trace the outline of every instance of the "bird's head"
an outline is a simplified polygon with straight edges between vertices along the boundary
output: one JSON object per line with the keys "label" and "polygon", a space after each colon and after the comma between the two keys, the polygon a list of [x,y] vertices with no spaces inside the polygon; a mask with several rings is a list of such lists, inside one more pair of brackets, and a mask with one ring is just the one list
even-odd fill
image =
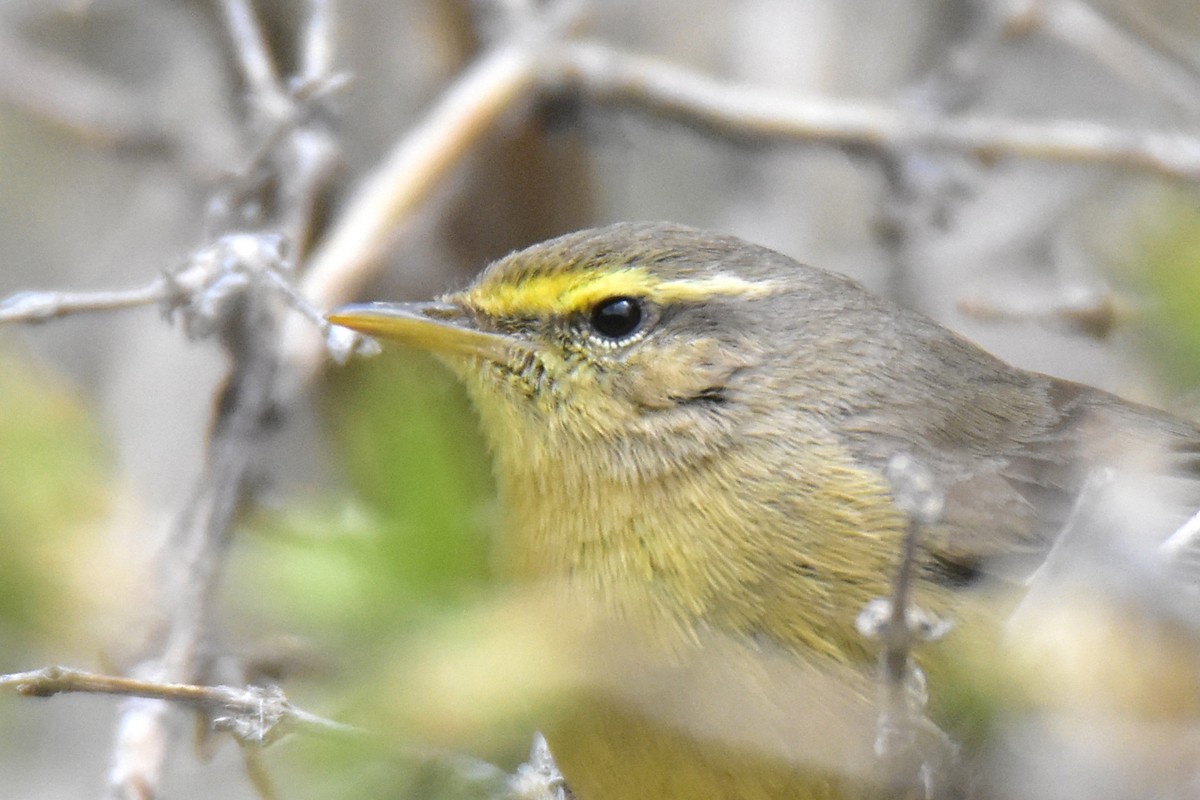
{"label": "bird's head", "polygon": [[515,253],[492,264],[469,287],[432,302],[348,305],[329,314],[330,322],[434,352],[465,380],[498,456],[522,460],[604,457],[587,468],[615,471],[627,479],[633,474],[655,473],[710,452],[729,436],[740,406],[755,403],[764,387],[754,382],[753,371],[772,348],[764,333],[767,301],[788,287],[783,257],[731,238],[666,224],[621,224],[564,236]]}

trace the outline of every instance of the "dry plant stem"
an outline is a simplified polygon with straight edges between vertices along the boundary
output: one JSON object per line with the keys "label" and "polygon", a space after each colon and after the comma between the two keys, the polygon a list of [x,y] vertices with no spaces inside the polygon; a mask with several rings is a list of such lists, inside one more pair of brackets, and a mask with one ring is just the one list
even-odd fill
{"label": "dry plant stem", "polygon": [[910,656],[915,635],[909,616],[912,581],[922,523],[911,514],[902,546],[901,560],[890,600],[890,615],[882,630],[883,708],[880,716],[877,744],[892,786],[888,796],[907,797],[918,783],[926,784],[926,796],[930,795],[929,789],[930,775],[928,760],[933,754],[924,752],[922,733],[928,724],[919,707],[914,705],[912,680],[915,676]]}
{"label": "dry plant stem", "polygon": [[1147,31],[1130,32],[1091,4],[1080,0],[1039,0],[1029,12],[1033,26],[1090,55],[1132,85],[1158,95],[1192,116],[1200,114],[1200,82],[1194,72],[1157,46]]}
{"label": "dry plant stem", "polygon": [[62,127],[94,146],[106,148],[147,150],[154,152],[172,152],[178,144],[166,121],[158,117],[152,108],[121,86],[59,56],[23,42],[19,38],[0,34],[0,100]]}
{"label": "dry plant stem", "polygon": [[324,0],[310,0],[308,23],[305,27],[301,54],[299,76],[301,83],[307,85],[321,80],[332,72],[335,44],[335,29],[331,3]]}
{"label": "dry plant stem", "polygon": [[[952,213],[956,195],[961,195],[956,174],[964,167],[958,159],[931,159],[928,152],[918,147],[882,148],[878,158],[887,188],[880,198],[879,224],[875,226],[876,234],[890,257],[887,292],[890,298],[910,308],[920,308],[922,299],[913,279],[922,260],[921,245]],[[977,98],[982,75],[1004,38],[1005,26],[992,14],[985,0],[957,0],[947,11],[947,41],[941,44],[942,55],[938,64],[903,94],[901,104],[913,112],[944,118],[968,108]]]}
{"label": "dry plant stem", "polygon": [[1200,136],[1133,130],[1082,120],[1029,122],[1000,117],[930,115],[863,101],[850,102],[816,98],[800,98],[717,80],[661,61],[623,53],[603,45],[583,42],[563,46],[555,77],[560,89],[576,91],[592,102],[637,109],[722,138],[754,142],[813,143],[872,151],[882,148],[916,147],[967,155],[986,160],[1011,157],[1066,163],[1105,165],[1142,170],[1167,177],[1192,180],[1200,178]]}
{"label": "dry plant stem", "polygon": [[[458,77],[416,128],[405,135],[376,169],[364,179],[311,257],[300,288],[313,306],[326,308],[349,300],[372,277],[388,244],[434,190],[506,112],[531,95],[536,87],[546,53],[575,18],[578,3],[559,3],[536,21],[481,56]],[[315,373],[323,358],[322,342],[302,320],[292,318],[284,328],[286,359],[305,381]]]}
{"label": "dry plant stem", "polygon": [[204,686],[188,684],[164,683],[101,674],[61,667],[49,667],[29,672],[0,675],[0,686],[15,687],[20,694],[33,697],[47,697],[62,693],[106,694],[162,700],[203,710],[211,716],[230,715],[251,720],[264,717],[264,710],[269,704],[272,728],[263,730],[258,742],[266,742],[292,731],[325,736],[361,738],[367,735],[364,730],[315,715],[293,706],[281,695],[258,690],[226,686]]}
{"label": "dry plant stem", "polygon": [[1046,299],[1025,300],[1021,302],[992,297],[972,296],[959,299],[956,305],[960,313],[978,320],[997,322],[1017,322],[1032,321],[1044,324],[1056,324],[1098,340],[1104,340],[1121,324],[1129,319],[1135,311],[1130,304],[1110,290],[1102,290],[1075,297],[1053,297]]}
{"label": "dry plant stem", "polygon": [[[216,315],[218,335],[231,360],[231,369],[217,399],[204,468],[188,502],[175,519],[160,560],[159,588],[164,615],[160,655],[136,668],[138,674],[164,683],[206,683],[215,595],[236,517],[259,479],[258,457],[281,417],[278,321],[281,311],[269,281],[250,281],[223,314]],[[312,202],[331,173],[326,164],[333,143],[308,115],[303,114],[282,89],[264,39],[249,6],[238,0],[222,0],[221,6],[246,84],[252,92],[248,128],[266,132],[274,147],[263,154],[260,166],[273,174],[280,212],[256,234],[262,236],[304,236],[310,221]],[[163,699],[127,699],[120,716],[108,784],[110,798],[156,798],[171,739],[168,717],[171,705]],[[229,219],[245,219],[245,214],[231,213]],[[261,774],[253,782],[267,787]]]}
{"label": "dry plant stem", "polygon": [[[199,710],[217,721],[223,729],[230,730],[242,743],[259,748],[292,733],[348,742],[416,763],[438,762],[453,768],[460,777],[472,778],[481,786],[502,785],[508,782],[508,776],[492,764],[456,753],[435,749],[398,749],[369,731],[308,712],[293,705],[276,688],[217,686],[157,682],[95,673],[56,666],[25,672],[0,675],[0,688],[9,687],[26,696],[45,698],[64,693],[104,694],[162,701]],[[249,771],[261,794],[271,792],[269,776],[254,759],[255,749],[247,749]],[[539,757],[539,751],[535,748],[530,767],[549,772],[554,769],[548,753]]]}
{"label": "dry plant stem", "polygon": [[[208,450],[208,463],[188,505],[175,521],[164,554],[159,581],[166,613],[166,629],[161,658],[144,667],[155,681],[191,683],[202,675],[206,660],[215,591],[224,562],[234,518],[250,490],[255,475],[254,457],[269,429],[268,421],[274,412],[275,355],[269,348],[271,325],[268,311],[258,307],[264,299],[250,296],[245,301],[248,308],[225,335],[235,362],[222,394]],[[110,796],[120,798],[154,798],[160,785],[169,734],[167,717],[171,707],[165,702],[132,701],[126,704],[119,722],[114,761],[109,777]]]}
{"label": "dry plant stem", "polygon": [[891,615],[883,636],[884,647],[883,658],[886,679],[894,691],[906,692],[905,682],[908,676],[909,662],[913,633],[909,625],[908,613],[911,596],[912,576],[916,559],[916,551],[920,536],[921,523],[910,518],[903,541],[901,559],[891,598]]}
{"label": "dry plant stem", "polygon": [[179,291],[167,279],[159,278],[144,287],[126,290],[83,292],[26,291],[9,297],[0,302],[0,322],[38,323],[74,314],[126,309],[165,302],[175,296]]}
{"label": "dry plant stem", "polygon": [[279,110],[287,107],[289,103],[267,46],[265,37],[252,10],[245,0],[220,0],[219,6],[235,50],[242,75],[251,96],[275,117],[279,114]]}
{"label": "dry plant stem", "polygon": [[256,795],[262,800],[277,800],[278,796],[274,782],[264,762],[261,750],[249,748],[242,748],[242,754],[245,773]]}
{"label": "dry plant stem", "polygon": [[360,186],[326,238],[314,254],[303,282],[303,293],[318,305],[330,305],[350,298],[354,288],[362,285],[377,265],[380,254],[397,229],[420,205],[430,192],[495,123],[497,118],[519,99],[525,97],[534,84],[536,59],[526,47],[505,45],[483,56],[464,72],[443,95],[424,121],[397,144],[386,159]]}

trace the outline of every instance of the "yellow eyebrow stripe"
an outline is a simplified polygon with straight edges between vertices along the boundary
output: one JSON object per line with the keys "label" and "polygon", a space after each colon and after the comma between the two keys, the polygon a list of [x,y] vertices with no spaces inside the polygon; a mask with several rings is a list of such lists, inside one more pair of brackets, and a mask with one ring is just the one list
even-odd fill
{"label": "yellow eyebrow stripe", "polygon": [[463,301],[487,315],[499,318],[510,317],[544,317],[559,316],[586,310],[606,298],[621,296],[644,297],[658,304],[677,302],[700,302],[717,296],[754,298],[768,296],[779,288],[775,281],[751,281],[732,275],[720,274],[699,278],[667,280],[656,277],[643,267],[628,267],[601,273],[570,271],[530,276],[516,283],[484,282],[460,296]]}

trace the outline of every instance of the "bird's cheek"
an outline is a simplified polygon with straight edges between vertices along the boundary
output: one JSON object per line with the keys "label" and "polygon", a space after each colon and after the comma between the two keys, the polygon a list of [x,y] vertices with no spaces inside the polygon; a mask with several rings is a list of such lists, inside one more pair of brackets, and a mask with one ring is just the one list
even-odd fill
{"label": "bird's cheek", "polygon": [[698,340],[677,346],[668,351],[631,358],[627,364],[626,386],[631,401],[642,408],[662,409],[695,403],[717,403],[723,398],[731,378],[740,370],[750,365],[744,355],[732,351],[713,340]]}

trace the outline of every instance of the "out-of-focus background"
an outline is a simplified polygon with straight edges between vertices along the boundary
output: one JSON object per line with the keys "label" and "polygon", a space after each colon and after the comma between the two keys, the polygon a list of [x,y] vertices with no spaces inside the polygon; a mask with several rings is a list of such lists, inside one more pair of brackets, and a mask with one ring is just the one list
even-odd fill
{"label": "out-of-focus background", "polygon": [[[519,0],[290,1],[145,3],[132,0],[3,0],[0,4],[0,298],[28,290],[92,291],[141,287],[190,263],[222,233],[260,230],[285,215],[238,196],[243,184],[283,205],[289,170],[254,160],[274,134],[230,32],[233,11],[253,9],[284,87],[303,59],[313,8],[325,10],[334,33],[330,73],[346,78],[289,125],[313,129],[338,153],[314,200],[304,243],[289,242],[298,280],[406,134],[427,123],[455,81],[503,46],[546,59],[451,155],[407,211],[395,213],[372,250],[376,266],[343,292],[364,299],[421,299],[462,284],[491,259],[555,234],[617,220],[671,220],[743,236],[812,264],[843,272],[944,322],[1007,360],[1192,414],[1200,368],[1200,168],[1200,16],[1191,0],[614,0],[587,4],[566,31],[520,34],[540,9]],[[486,454],[464,395],[431,358],[392,352],[295,381],[281,420],[255,448],[254,499],[236,517],[202,645],[207,683],[279,682],[297,704],[339,720],[369,720],[389,670],[419,635],[487,593],[487,537],[497,523]],[[134,671],[160,647],[170,532],[204,478],[205,446],[230,361],[227,351],[160,304],[0,328],[0,674],[58,662],[102,672]],[[975,150],[919,136],[852,140],[834,130],[760,132],[712,121],[662,103],[595,88],[553,59],[558,41],[652,59],[650,67],[686,71],[730,97],[768,97],[767,116],[794,102],[878,115],[895,112],[930,123],[981,119],[981,135],[1033,143]],[[37,701],[0,693],[0,797],[98,797],[114,762],[120,700],[79,694]],[[295,737],[263,752],[262,765],[289,798],[420,795],[423,778],[386,761],[352,765]],[[176,713],[160,790],[171,798],[258,797],[240,750],[228,738],[199,736],[192,715]],[[1076,796],[1031,768],[1018,796]],[[531,731],[480,748],[511,769]],[[1063,131],[1098,135],[1100,146],[1072,148],[1052,138]]]}

